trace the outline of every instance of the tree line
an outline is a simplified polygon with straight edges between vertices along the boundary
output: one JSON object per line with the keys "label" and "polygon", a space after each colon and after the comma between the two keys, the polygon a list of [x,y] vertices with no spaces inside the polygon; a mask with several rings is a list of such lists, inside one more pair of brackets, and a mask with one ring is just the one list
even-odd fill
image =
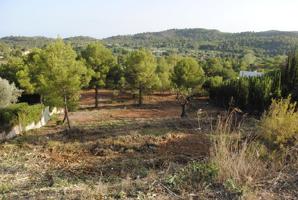
{"label": "tree line", "polygon": [[259,77],[253,77],[247,78],[245,77],[223,81],[223,80],[219,78],[215,78],[211,79],[208,83],[209,91],[209,95],[211,100],[218,105],[226,107],[232,106],[236,106],[241,108],[249,112],[254,112],[261,113],[270,106],[272,99],[288,98],[290,96],[293,101],[298,101],[298,51],[294,50],[288,54],[287,62],[277,70],[272,71],[267,73],[263,76]]}
{"label": "tree line", "polygon": [[[257,101],[260,110],[266,108],[272,97],[278,96],[281,92],[295,95],[297,76],[294,72],[297,65],[297,53],[292,53],[289,57],[287,63],[282,70],[281,76],[267,76],[260,78],[247,79],[243,78],[237,79],[240,70],[250,69],[255,59],[253,52],[248,51],[246,56],[240,60],[232,58],[208,58],[201,60],[190,57],[173,54],[165,56],[155,56],[150,50],[142,48],[134,50],[127,50],[115,51],[96,41],[90,43],[85,47],[75,48],[61,39],[58,39],[44,47],[32,49],[29,54],[8,56],[8,62],[0,65],[0,77],[14,84],[26,94],[39,94],[43,104],[65,108],[65,119],[70,127],[68,116],[68,110],[76,107],[79,99],[81,88],[91,88],[95,89],[94,103],[95,107],[99,106],[98,91],[102,88],[107,88],[121,90],[129,90],[138,96],[138,104],[142,106],[144,94],[156,91],[171,91],[177,93],[177,100],[181,106],[181,117],[186,117],[187,106],[194,96],[209,92],[211,99],[225,106],[233,97],[236,104],[242,108],[252,106],[250,102]],[[282,81],[279,85],[278,80]]]}
{"label": "tree line", "polygon": [[[81,50],[79,54],[74,50],[70,44],[66,43],[62,39],[58,39],[41,49],[34,49],[28,54],[24,56],[17,56],[11,57],[6,64],[2,64],[0,68],[0,76],[10,82],[15,84],[27,94],[40,94],[42,104],[51,106],[64,107],[65,114],[65,119],[70,129],[70,124],[68,116],[68,110],[74,108],[78,102],[80,94],[81,88],[94,88],[95,92],[95,107],[98,107],[98,89],[106,87],[116,89],[122,89],[134,91],[138,91],[139,106],[143,104],[143,95],[148,92],[157,91],[167,91],[174,88],[181,95],[189,95],[192,89],[203,83],[204,76],[204,72],[202,68],[195,59],[186,57],[174,56],[156,58],[151,51],[144,49],[138,49],[117,57],[113,55],[112,51],[99,42],[90,43],[87,47]],[[183,107],[185,113],[185,104],[184,102]]]}

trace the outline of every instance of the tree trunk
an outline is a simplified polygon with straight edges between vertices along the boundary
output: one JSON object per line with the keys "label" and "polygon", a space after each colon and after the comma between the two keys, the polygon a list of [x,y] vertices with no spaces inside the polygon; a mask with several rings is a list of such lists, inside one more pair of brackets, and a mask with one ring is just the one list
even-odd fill
{"label": "tree trunk", "polygon": [[181,114],[181,118],[186,118],[187,116],[186,110],[187,104],[186,103],[181,105],[182,110]]}
{"label": "tree trunk", "polygon": [[43,104],[43,97],[44,96],[40,95],[40,104]]}
{"label": "tree trunk", "polygon": [[66,120],[66,116],[64,112],[64,117],[62,121],[62,124],[63,126]]}
{"label": "tree trunk", "polygon": [[95,87],[95,108],[98,108],[98,90],[99,88],[97,84]]}
{"label": "tree trunk", "polygon": [[68,112],[67,99],[65,95],[64,97],[64,111],[65,119],[67,120],[68,128],[69,129],[71,129],[70,122],[68,114]]}
{"label": "tree trunk", "polygon": [[140,107],[143,103],[143,93],[141,85],[139,88],[139,105]]}

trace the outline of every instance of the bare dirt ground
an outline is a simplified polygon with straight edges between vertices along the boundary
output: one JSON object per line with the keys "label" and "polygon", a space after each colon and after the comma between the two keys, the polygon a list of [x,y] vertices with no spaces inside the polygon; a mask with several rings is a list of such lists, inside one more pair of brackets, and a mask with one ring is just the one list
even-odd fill
{"label": "bare dirt ground", "polygon": [[[65,127],[56,123],[64,116],[58,116],[50,121],[46,127],[28,132],[21,136],[0,145],[0,199],[147,199],[161,199],[188,198],[188,192],[178,195],[169,190],[163,183],[162,178],[191,161],[202,161],[208,157],[210,144],[208,134],[213,122],[220,110],[209,105],[205,99],[196,100],[190,108],[188,119],[180,119],[180,107],[175,100],[175,95],[167,94],[156,94],[145,97],[144,105],[140,107],[135,105],[136,101],[128,94],[117,95],[108,90],[100,90],[100,106],[97,110],[93,108],[94,100],[94,91],[83,91],[80,103],[80,108],[76,111],[70,113],[70,118],[73,128],[70,132],[65,132]],[[203,120],[197,120],[197,108],[203,109],[201,116]],[[219,199],[211,196],[207,199]]]}

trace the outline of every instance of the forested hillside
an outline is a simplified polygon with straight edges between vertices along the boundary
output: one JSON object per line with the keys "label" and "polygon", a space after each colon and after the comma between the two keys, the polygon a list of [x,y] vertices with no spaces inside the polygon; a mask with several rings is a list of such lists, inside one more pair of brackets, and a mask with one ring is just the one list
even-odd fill
{"label": "forested hillside", "polygon": [[[124,55],[128,52],[140,48],[146,48],[152,51],[154,55],[159,57],[166,56],[175,55],[189,56],[194,58],[203,62],[211,58],[218,58],[231,60],[238,65],[236,71],[247,69],[250,70],[263,70],[268,71],[285,62],[285,55],[298,44],[298,32],[287,32],[277,31],[255,32],[231,33],[221,32],[217,30],[199,29],[173,29],[164,31],[151,33],[141,33],[133,35],[116,36],[100,40],[91,37],[83,36],[64,38],[64,41],[71,44],[78,54],[90,43],[96,41],[100,41],[116,55]],[[0,63],[6,63],[9,56],[19,56],[35,48],[42,48],[54,40],[54,38],[36,37],[11,36],[9,37],[4,37],[0,39]]]}
{"label": "forested hillside", "polygon": [[[117,47],[124,47],[130,49],[142,47],[151,48],[158,52],[162,53],[175,52],[184,54],[205,55],[220,55],[240,55],[249,50],[253,50],[257,55],[273,56],[286,54],[292,47],[298,44],[298,32],[267,31],[261,32],[224,33],[217,30],[201,29],[172,29],[166,31],[146,33],[141,33],[133,35],[116,36],[104,39],[102,40],[110,46]],[[17,47],[23,49],[28,49],[36,47],[42,47],[52,41],[53,41],[53,38],[40,37],[19,37],[12,36],[0,38],[0,43],[4,43],[11,47]],[[71,43],[76,47],[84,46],[89,43],[96,40],[95,38],[82,36],[66,38],[64,40]]]}
{"label": "forested hillside", "polygon": [[[12,48],[29,49],[36,48],[40,48],[54,41],[54,38],[40,37],[38,36],[34,37],[14,36],[7,36],[9,37],[4,37],[0,39],[0,43],[3,43],[7,45]],[[75,46],[75,47],[87,45],[88,43],[96,41],[97,39],[91,37],[83,36],[78,36],[74,37],[64,38],[64,42],[69,42]]]}
{"label": "forested hillside", "polygon": [[16,47],[24,49],[28,49],[33,48],[35,47],[40,48],[50,43],[54,39],[45,37],[38,36],[34,37],[16,36],[8,36],[0,39],[0,43],[4,43],[10,47]]}
{"label": "forested hillside", "polygon": [[254,52],[272,56],[284,54],[292,48],[293,46],[298,44],[298,32],[267,31],[263,32],[253,32],[231,33],[225,33],[217,30],[199,29],[172,29],[166,31],[151,33],[144,33],[126,36],[116,36],[105,39],[106,42],[122,46],[131,47],[146,47],[167,49],[176,48],[178,52],[197,51],[214,51],[236,53],[241,53],[248,49],[256,51]]}

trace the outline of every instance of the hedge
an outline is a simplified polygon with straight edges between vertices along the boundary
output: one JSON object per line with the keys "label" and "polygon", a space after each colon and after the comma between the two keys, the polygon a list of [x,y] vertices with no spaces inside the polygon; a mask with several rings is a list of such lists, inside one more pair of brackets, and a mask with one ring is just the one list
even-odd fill
{"label": "hedge", "polygon": [[295,49],[294,51],[290,52],[288,58],[287,63],[286,65],[282,67],[281,72],[282,70],[282,80],[283,96],[286,97],[289,95],[291,95],[293,100],[298,101],[298,50]]}
{"label": "hedge", "polygon": [[226,107],[231,106],[236,106],[246,111],[250,112],[263,112],[271,103],[272,98],[277,98],[281,97],[281,93],[280,72],[272,72],[261,77],[241,78],[225,81],[221,84],[217,86],[210,88],[209,92],[210,98],[217,105]]}
{"label": "hedge", "polygon": [[0,125],[0,130],[8,130],[14,126],[19,124],[23,126],[24,127],[28,125],[33,122],[38,122],[41,118],[42,113],[43,109],[43,105],[39,104],[33,105],[29,105],[26,103],[17,103],[19,104],[14,104],[9,106],[5,108],[0,109],[0,121],[1,127]]}

